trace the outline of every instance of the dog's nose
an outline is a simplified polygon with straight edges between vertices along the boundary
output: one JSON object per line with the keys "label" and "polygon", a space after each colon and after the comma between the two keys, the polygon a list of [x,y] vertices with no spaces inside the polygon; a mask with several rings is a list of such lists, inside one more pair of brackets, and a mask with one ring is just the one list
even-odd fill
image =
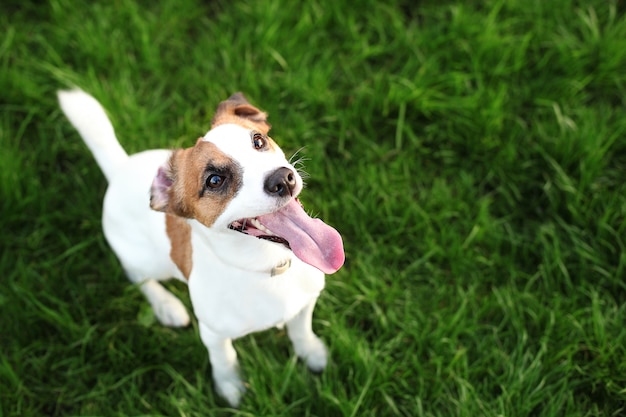
{"label": "dog's nose", "polygon": [[284,198],[287,194],[292,195],[296,185],[296,177],[294,173],[290,168],[282,167],[270,174],[266,179],[264,184],[264,188],[267,193],[271,195],[277,195]]}

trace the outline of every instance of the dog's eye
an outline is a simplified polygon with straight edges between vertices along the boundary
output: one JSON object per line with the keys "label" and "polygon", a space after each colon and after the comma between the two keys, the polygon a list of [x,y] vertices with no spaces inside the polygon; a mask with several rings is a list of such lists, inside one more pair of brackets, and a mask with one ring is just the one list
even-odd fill
{"label": "dog's eye", "polygon": [[260,133],[254,133],[253,137],[252,138],[252,143],[255,149],[258,150],[265,148],[267,141],[265,137]]}
{"label": "dog's eye", "polygon": [[224,182],[225,177],[215,174],[213,174],[208,177],[206,181],[206,187],[214,189],[218,188],[222,186]]}

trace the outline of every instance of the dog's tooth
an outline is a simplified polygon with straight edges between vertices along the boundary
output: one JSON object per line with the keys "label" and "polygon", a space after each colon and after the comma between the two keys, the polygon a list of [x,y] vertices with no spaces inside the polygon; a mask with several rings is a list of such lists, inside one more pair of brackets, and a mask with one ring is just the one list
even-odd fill
{"label": "dog's tooth", "polygon": [[249,220],[254,226],[256,228],[270,235],[274,235],[274,233],[263,225],[255,218],[253,219],[249,219]]}
{"label": "dog's tooth", "polygon": [[266,228],[256,219],[250,219],[250,221],[253,225],[256,228],[264,232],[266,232]]}

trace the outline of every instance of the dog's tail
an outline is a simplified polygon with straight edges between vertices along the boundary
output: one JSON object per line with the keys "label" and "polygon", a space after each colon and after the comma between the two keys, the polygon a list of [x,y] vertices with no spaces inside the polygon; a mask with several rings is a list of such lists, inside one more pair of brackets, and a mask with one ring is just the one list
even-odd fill
{"label": "dog's tail", "polygon": [[117,170],[117,167],[128,159],[128,155],[118,142],[112,125],[100,103],[91,96],[79,89],[58,91],[58,97],[61,108],[71,123],[77,130],[91,151],[109,183]]}

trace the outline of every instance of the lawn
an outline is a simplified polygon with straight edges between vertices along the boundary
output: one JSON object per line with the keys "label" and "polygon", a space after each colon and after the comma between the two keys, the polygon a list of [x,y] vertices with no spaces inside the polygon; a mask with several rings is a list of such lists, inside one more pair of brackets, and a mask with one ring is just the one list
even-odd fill
{"label": "lawn", "polygon": [[[352,1],[318,0],[312,2],[163,0],[148,2],[126,0],[83,2],[72,0],[28,1],[8,0],[0,4],[0,276],[0,416],[507,416],[616,416],[626,414],[626,6],[619,0]],[[126,151],[189,146],[207,130],[216,105],[235,91],[244,91],[252,103],[269,112],[273,137],[289,155],[298,152],[309,176],[302,198],[307,208],[343,233],[347,258],[344,268],[329,277],[315,312],[313,327],[328,344],[332,359],[324,374],[313,375],[295,358],[284,330],[270,330],[235,341],[248,389],[239,410],[230,409],[213,391],[209,361],[195,322],[183,330],[158,325],[138,289],[128,282],[101,232],[101,202],[107,184],[89,152],[58,108],[55,91],[75,84],[92,94],[105,105]],[[190,304],[185,285],[173,282],[168,286]]]}

